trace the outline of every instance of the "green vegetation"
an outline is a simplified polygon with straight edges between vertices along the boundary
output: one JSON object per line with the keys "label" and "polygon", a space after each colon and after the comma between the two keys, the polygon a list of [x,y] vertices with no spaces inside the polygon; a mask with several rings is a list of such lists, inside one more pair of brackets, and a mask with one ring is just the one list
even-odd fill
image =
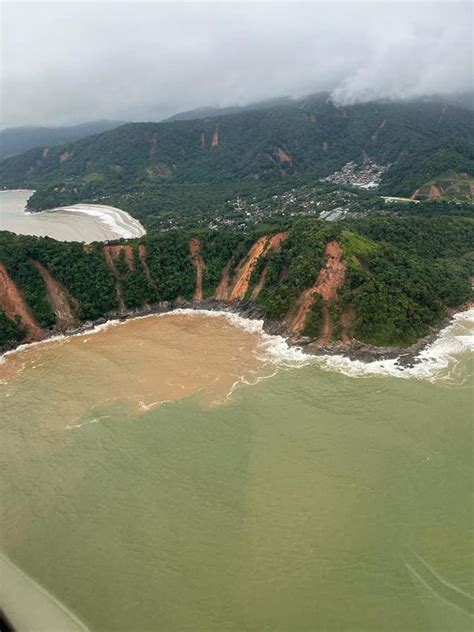
{"label": "green vegetation", "polygon": [[22,340],[25,336],[26,332],[19,319],[15,320],[12,320],[7,317],[4,311],[0,307],[0,348],[4,348],[9,347]]}
{"label": "green vegetation", "polygon": [[52,274],[69,292],[78,301],[77,317],[82,320],[95,319],[116,308],[116,298],[114,278],[107,266],[104,258],[101,244],[94,244],[89,252],[85,252],[82,244],[71,242],[59,242],[47,237],[40,238],[14,235],[6,232],[0,232],[0,259],[6,266],[10,275],[18,285],[39,323],[43,326],[51,326],[55,320],[46,295],[46,289],[40,273],[29,263],[31,259],[38,260],[46,266]]}
{"label": "green vegetation", "polygon": [[265,285],[260,294],[257,301],[262,307],[268,318],[275,319],[282,319],[295,304],[302,291],[313,284],[319,271],[324,264],[324,250],[326,243],[332,239],[336,228],[314,220],[304,220],[295,224],[288,237],[283,244],[280,252],[268,255],[268,270]]}
{"label": "green vegetation", "polygon": [[353,223],[352,226],[378,243],[378,248],[357,257],[363,266],[355,265],[353,259],[347,270],[347,286],[353,295],[353,303],[357,316],[352,330],[356,338],[377,345],[408,345],[427,333],[428,325],[437,322],[443,316],[445,306],[454,307],[466,302],[470,297],[470,277],[473,273],[474,220],[469,218],[440,217],[431,218],[417,217],[395,219],[381,218]]}
{"label": "green vegetation", "polygon": [[370,103],[338,108],[324,95],[316,95],[299,100],[282,102],[253,110],[247,110],[209,118],[152,123],[133,123],[59,147],[51,147],[46,154],[41,147],[7,159],[0,163],[0,185],[6,187],[29,186],[37,189],[30,206],[37,210],[80,201],[129,200],[133,211],[146,215],[158,215],[186,207],[194,211],[203,211],[211,202],[225,205],[228,191],[264,183],[277,183],[290,177],[303,177],[315,181],[336,171],[352,160],[360,166],[367,157],[375,163],[389,167],[382,177],[381,191],[388,194],[409,196],[419,187],[448,172],[474,174],[474,130],[472,113],[467,110],[432,102],[394,103]]}
{"label": "green vegetation", "polygon": [[41,147],[43,150],[52,146],[73,142],[82,138],[107,131],[123,123],[118,121],[107,121],[103,120],[68,127],[64,126],[60,127],[37,127],[29,126],[25,127],[7,128],[0,131],[0,159],[19,154],[34,148]]}
{"label": "green vegetation", "polygon": [[448,172],[449,173],[439,175],[417,189],[414,195],[415,199],[421,200],[442,198],[447,200],[473,202],[474,178],[466,173]]}
{"label": "green vegetation", "polygon": [[318,294],[316,294],[313,301],[310,311],[306,319],[303,335],[315,339],[319,338],[322,332],[323,322],[323,313],[324,299]]}
{"label": "green vegetation", "polygon": [[[342,336],[342,315],[349,306],[354,316],[350,331],[356,339],[376,345],[409,345],[429,331],[429,327],[442,319],[446,307],[456,307],[471,299],[470,278],[474,271],[474,221],[471,217],[438,216],[432,217],[379,217],[331,223],[309,218],[293,223],[280,249],[262,256],[253,271],[246,300],[266,270],[265,282],[256,301],[267,319],[281,320],[293,310],[302,292],[313,285],[324,263],[325,245],[335,239],[341,244],[346,265],[345,284],[339,291],[337,300],[327,306],[331,317],[333,341]],[[226,268],[232,282],[237,266],[261,234],[261,230],[244,233],[230,230],[196,230],[149,234],[137,240],[122,240],[114,244],[131,246],[127,254],[123,248],[113,251],[113,266],[109,267],[105,257],[103,244],[97,243],[85,249],[82,244],[58,242],[52,239],[18,236],[6,232],[0,233],[0,258],[29,305],[37,321],[45,328],[54,325],[54,319],[43,280],[31,260],[42,262],[66,290],[76,315],[81,320],[95,319],[117,312],[121,299],[126,308],[132,309],[159,302],[192,299],[196,282],[196,271],[190,255],[189,243],[192,236],[199,239],[201,256],[204,262],[203,293],[205,298],[213,296]],[[303,333],[314,338],[320,335],[322,323],[322,299],[316,295]],[[11,341],[19,336],[18,323],[6,322],[3,314],[1,340]],[[284,227],[280,226],[264,233],[270,236]]]}

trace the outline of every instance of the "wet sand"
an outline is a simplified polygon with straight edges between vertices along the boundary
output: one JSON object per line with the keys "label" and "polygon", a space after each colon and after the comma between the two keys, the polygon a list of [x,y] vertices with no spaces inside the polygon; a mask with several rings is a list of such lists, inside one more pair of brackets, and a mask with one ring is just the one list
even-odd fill
{"label": "wet sand", "polygon": [[19,234],[42,236],[47,236],[64,241],[82,241],[88,243],[94,241],[105,241],[114,239],[138,237],[146,233],[143,226],[126,212],[113,207],[96,204],[78,204],[36,213],[29,213],[25,212],[28,199],[33,194],[33,190],[9,190],[0,192],[0,230],[6,230]]}

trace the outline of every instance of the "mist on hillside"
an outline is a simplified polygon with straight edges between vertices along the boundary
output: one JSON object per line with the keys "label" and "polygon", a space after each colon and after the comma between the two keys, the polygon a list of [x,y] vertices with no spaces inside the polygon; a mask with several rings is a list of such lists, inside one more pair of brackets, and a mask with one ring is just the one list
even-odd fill
{"label": "mist on hillside", "polygon": [[219,107],[240,106],[284,95],[295,97],[326,90],[336,104],[345,105],[379,99],[409,99],[433,94],[444,95],[472,91],[472,5],[468,3],[357,3],[192,3],[32,3],[6,3],[3,7],[1,67],[2,96],[0,117],[2,126],[71,124],[94,119],[160,120],[183,110],[213,106]]}

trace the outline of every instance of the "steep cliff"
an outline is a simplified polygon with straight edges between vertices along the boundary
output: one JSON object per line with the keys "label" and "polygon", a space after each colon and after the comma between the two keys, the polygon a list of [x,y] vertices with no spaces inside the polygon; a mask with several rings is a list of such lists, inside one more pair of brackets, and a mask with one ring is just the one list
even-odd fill
{"label": "steep cliff", "polygon": [[[7,347],[22,341],[40,340],[54,331],[72,331],[83,323],[120,316],[124,317],[152,309],[172,309],[177,305],[217,307],[253,312],[293,339],[324,346],[337,342],[349,343],[353,338],[377,345],[408,345],[427,333],[430,327],[443,318],[445,307],[453,307],[470,300],[471,249],[474,237],[474,222],[467,217],[440,221],[401,220],[390,226],[385,219],[359,225],[366,235],[342,225],[328,225],[312,219],[295,223],[290,230],[255,234],[203,231],[197,234],[175,231],[105,245],[98,243],[87,245],[0,233],[0,346]],[[424,258],[409,252],[422,237],[425,251]],[[391,238],[404,246],[399,248],[387,242]],[[385,241],[376,238],[383,233]]]}

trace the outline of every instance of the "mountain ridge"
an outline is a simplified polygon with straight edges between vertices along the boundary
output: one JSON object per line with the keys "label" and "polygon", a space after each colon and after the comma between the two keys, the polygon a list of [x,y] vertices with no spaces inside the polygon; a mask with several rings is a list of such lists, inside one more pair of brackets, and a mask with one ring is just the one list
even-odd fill
{"label": "mountain ridge", "polygon": [[12,188],[29,186],[39,189],[40,193],[32,199],[32,210],[40,210],[55,200],[57,204],[102,198],[119,193],[131,193],[159,188],[163,182],[181,184],[204,183],[210,185],[241,181],[266,181],[296,174],[315,179],[327,176],[352,161],[360,165],[368,160],[385,167],[379,190],[385,194],[410,196],[419,187],[447,170],[474,174],[474,118],[472,112],[439,102],[377,103],[338,107],[320,94],[281,105],[209,118],[155,123],[128,123],[108,132],[89,137],[46,152],[39,148],[0,162],[0,186]]}
{"label": "mountain ridge", "polygon": [[61,145],[81,139],[104,131],[108,131],[123,124],[125,121],[105,120],[100,120],[68,126],[38,126],[30,125],[15,127],[8,127],[0,130],[0,160],[10,157],[41,146],[44,148],[57,145]]}

